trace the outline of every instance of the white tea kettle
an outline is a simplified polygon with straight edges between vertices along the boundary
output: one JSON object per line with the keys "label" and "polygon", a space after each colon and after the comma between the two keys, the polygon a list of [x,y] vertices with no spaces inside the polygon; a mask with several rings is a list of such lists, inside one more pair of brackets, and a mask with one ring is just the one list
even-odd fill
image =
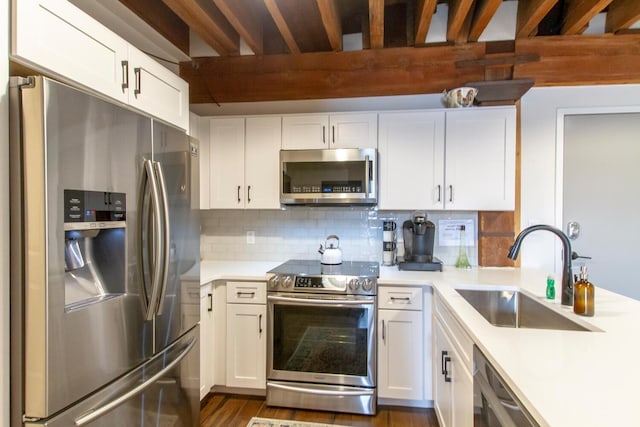
{"label": "white tea kettle", "polygon": [[[336,265],[342,263],[342,252],[339,246],[339,237],[336,235],[328,235],[325,241],[324,249],[322,243],[318,251],[321,255],[321,263],[328,265]],[[329,243],[330,239],[335,241],[335,248],[333,242]]]}

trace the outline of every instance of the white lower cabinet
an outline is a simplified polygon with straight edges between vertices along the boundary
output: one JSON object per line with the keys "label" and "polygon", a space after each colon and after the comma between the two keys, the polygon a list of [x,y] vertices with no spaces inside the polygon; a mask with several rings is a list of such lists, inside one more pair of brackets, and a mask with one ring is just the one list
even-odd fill
{"label": "white lower cabinet", "polygon": [[440,427],[468,427],[473,426],[473,378],[471,373],[472,361],[472,341],[464,332],[446,309],[440,304],[436,297],[434,321],[434,329],[433,378],[434,406]]}
{"label": "white lower cabinet", "polygon": [[425,366],[429,366],[430,353],[430,339],[431,299],[430,290],[425,290],[421,287],[392,286],[379,288],[378,335],[378,398],[397,399],[408,401],[421,402],[431,399],[431,382],[425,376]]}
{"label": "white lower cabinet", "polygon": [[210,282],[200,287],[200,399],[203,399],[214,385],[213,372],[213,368],[216,362],[215,357],[213,312],[214,308],[213,289],[213,283]]}
{"label": "white lower cabinet", "polygon": [[226,361],[226,387],[234,387],[258,389],[266,389],[266,337],[267,333],[266,306],[266,284],[262,282],[227,282]]}

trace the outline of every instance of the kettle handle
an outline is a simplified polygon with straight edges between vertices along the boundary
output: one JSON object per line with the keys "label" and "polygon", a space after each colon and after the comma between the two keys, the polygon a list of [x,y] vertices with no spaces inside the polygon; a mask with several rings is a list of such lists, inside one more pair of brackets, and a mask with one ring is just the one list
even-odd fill
{"label": "kettle handle", "polygon": [[337,245],[336,248],[339,248],[339,240],[340,240],[338,236],[336,235],[330,235],[326,237],[325,244],[325,249],[327,246],[327,242],[331,239],[335,239],[337,241]]}

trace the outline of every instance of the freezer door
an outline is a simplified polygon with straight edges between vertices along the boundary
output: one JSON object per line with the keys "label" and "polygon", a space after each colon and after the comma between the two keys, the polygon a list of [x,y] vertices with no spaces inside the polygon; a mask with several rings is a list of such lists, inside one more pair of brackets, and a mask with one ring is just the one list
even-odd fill
{"label": "freezer door", "polygon": [[26,427],[66,427],[71,426],[84,427],[137,427],[150,426],[199,427],[199,326],[196,326],[172,345],[143,365],[96,394],[47,421],[36,423],[26,423]]}
{"label": "freezer door", "polygon": [[199,309],[193,314],[192,308],[199,306],[199,293],[189,293],[187,287],[182,285],[182,275],[191,269],[200,260],[199,200],[198,142],[187,136],[184,132],[158,122],[153,123],[153,160],[159,165],[158,169],[162,171],[163,191],[167,201],[169,238],[166,242],[169,249],[167,273],[163,282],[156,318],[156,352],[172,342],[199,321]]}
{"label": "freezer door", "polygon": [[[38,76],[32,86],[21,89],[22,120],[11,135],[12,165],[12,254],[17,258],[12,265],[12,413],[31,418],[47,418],[136,367],[153,355],[152,322],[144,322],[141,291],[138,281],[135,255],[137,183],[144,154],[151,152],[151,119],[53,81]],[[110,211],[118,205],[121,212]]]}

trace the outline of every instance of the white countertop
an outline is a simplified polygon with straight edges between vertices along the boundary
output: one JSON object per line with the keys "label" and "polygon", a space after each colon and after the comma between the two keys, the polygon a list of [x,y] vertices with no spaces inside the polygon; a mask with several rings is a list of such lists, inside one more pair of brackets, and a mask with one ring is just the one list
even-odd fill
{"label": "white countertop", "polygon": [[[588,332],[503,328],[492,326],[455,291],[455,287],[496,286],[522,287],[543,300],[546,286],[546,273],[512,268],[477,268],[466,270],[445,267],[445,272],[414,272],[398,271],[396,267],[380,267],[379,285],[430,285],[442,298],[471,337],[541,425],[557,427],[590,426],[640,426],[640,412],[635,406],[638,402],[636,393],[640,388],[640,302],[596,287],[594,317],[576,316],[571,309],[559,305],[560,283],[556,281],[556,301],[544,301],[577,322],[593,326],[602,332]],[[204,261],[201,265],[201,284],[219,279],[240,280],[265,280],[267,271],[281,262],[248,262]]]}

